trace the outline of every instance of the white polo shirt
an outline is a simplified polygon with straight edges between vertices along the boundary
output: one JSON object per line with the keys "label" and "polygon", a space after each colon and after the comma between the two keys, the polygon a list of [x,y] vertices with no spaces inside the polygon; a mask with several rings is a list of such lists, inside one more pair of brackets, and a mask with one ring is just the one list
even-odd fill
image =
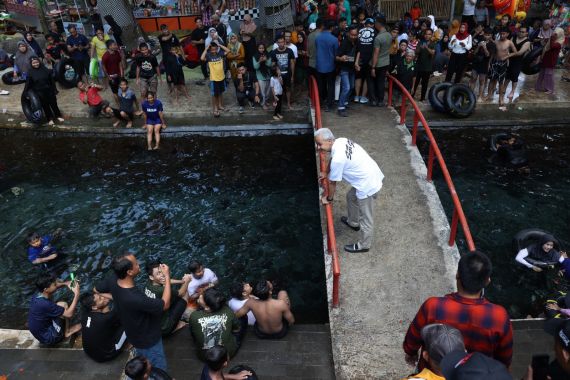
{"label": "white polo shirt", "polygon": [[375,194],[381,189],[384,176],[378,165],[367,153],[361,146],[346,138],[337,138],[332,146],[330,172],[328,177],[330,181],[338,181],[345,180],[356,189],[356,198],[363,199]]}
{"label": "white polo shirt", "polygon": [[208,268],[205,268],[203,277],[199,279],[194,278],[192,275],[192,279],[189,284],[188,289],[188,295],[190,296],[194,295],[197,291],[199,287],[205,284],[212,283],[213,283],[219,280],[218,279],[214,272]]}

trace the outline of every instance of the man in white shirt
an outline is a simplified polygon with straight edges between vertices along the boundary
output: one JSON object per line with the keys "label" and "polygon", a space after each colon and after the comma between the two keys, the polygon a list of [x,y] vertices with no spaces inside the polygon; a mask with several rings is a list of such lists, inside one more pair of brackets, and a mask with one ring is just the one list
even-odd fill
{"label": "man in white shirt", "polygon": [[[234,313],[241,309],[250,297],[256,299],[256,297],[252,295],[252,287],[249,283],[245,282],[235,282],[230,289],[230,293],[232,297],[228,302],[228,306],[234,311]],[[247,324],[251,326],[255,325],[256,319],[251,310],[247,312]]]}
{"label": "man in white shirt", "polygon": [[462,17],[462,23],[466,22],[467,24],[468,22],[469,30],[472,31],[473,30],[476,24],[474,14],[475,16],[475,10],[477,2],[477,0],[464,0],[464,5]]}
{"label": "man in white shirt", "polygon": [[189,270],[192,276],[192,278],[188,286],[188,295],[191,300],[197,300],[202,292],[206,289],[214,286],[218,284],[218,279],[216,275],[213,271],[208,268],[205,268],[199,261],[194,261],[189,264]]}
{"label": "man in white shirt", "polygon": [[374,205],[377,195],[382,187],[384,176],[377,164],[361,146],[346,138],[339,138],[335,140],[333,133],[328,128],[322,128],[315,132],[315,141],[319,150],[330,152],[331,159],[328,172],[329,186],[329,194],[322,198],[322,203],[327,204],[333,201],[337,182],[343,179],[352,186],[347,195],[347,202],[348,216],[340,218],[342,222],[353,230],[361,232],[361,237],[357,243],[345,245],[344,249],[348,252],[368,252],[372,244],[374,229]]}

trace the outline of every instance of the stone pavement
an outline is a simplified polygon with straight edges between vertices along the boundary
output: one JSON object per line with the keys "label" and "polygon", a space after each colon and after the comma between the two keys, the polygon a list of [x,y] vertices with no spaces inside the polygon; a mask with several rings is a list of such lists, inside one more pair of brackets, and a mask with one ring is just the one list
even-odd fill
{"label": "stone pavement", "polygon": [[[273,107],[265,111],[258,106],[253,109],[246,107],[244,114],[239,115],[234,84],[230,84],[223,96],[224,104],[228,110],[222,114],[222,118],[214,119],[211,113],[211,100],[208,83],[201,86],[195,84],[195,80],[202,78],[200,68],[192,69],[185,68],[184,70],[188,90],[191,97],[190,102],[184,97],[179,98],[178,104],[176,104],[170,94],[165,79],[158,87],[158,98],[163,104],[167,124],[174,119],[185,125],[192,125],[209,123],[214,125],[230,123],[234,124],[251,122],[273,124],[277,123],[272,119]],[[66,120],[63,126],[74,126],[79,118],[88,118],[87,107],[79,101],[77,88],[69,89],[62,88],[58,85],[58,104]],[[10,90],[10,95],[0,97],[0,112],[6,116],[15,116],[13,121],[20,122],[25,121],[22,112],[20,98],[25,84],[7,86],[0,82],[0,89]],[[288,110],[285,104],[283,109],[286,121],[297,121],[301,118],[306,121],[306,110],[308,102],[305,90],[298,88],[292,96],[292,110]],[[110,89],[101,92],[101,96],[115,107]],[[135,79],[129,79],[129,85],[135,92],[140,102],[140,92],[136,83]],[[104,119],[95,123],[98,125],[112,127],[112,121]],[[135,122],[135,126],[142,125],[142,118]],[[6,71],[0,71],[0,76]]]}
{"label": "stone pavement", "polygon": [[379,165],[385,176],[383,187],[376,202],[374,243],[369,253],[344,253],[343,245],[356,242],[358,235],[340,222],[340,217],[347,214],[345,195],[348,189],[346,182],[338,185],[334,205],[334,221],[341,262],[340,307],[329,312],[336,374],[338,379],[398,379],[414,370],[405,363],[402,344],[406,330],[422,302],[429,296],[442,295],[454,290],[454,281],[459,254],[456,247],[447,247],[448,222],[434,187],[425,181],[425,167],[417,151],[408,147],[409,135],[405,127],[397,126],[395,111],[357,105],[347,111],[351,117],[343,118],[331,113],[323,113],[323,126],[330,128],[337,137],[348,137],[362,146]]}
{"label": "stone pavement", "polygon": [[[236,356],[232,359],[230,366],[242,364],[252,367],[261,379],[275,380],[300,379],[330,380],[334,378],[329,327],[328,325],[294,325],[284,339],[275,341],[257,339],[250,330]],[[128,359],[128,353],[124,353],[110,363],[97,363],[88,358],[81,349],[51,349],[43,348],[25,349],[5,348],[4,344],[0,350],[0,379],[5,375],[9,379],[53,379],[70,380],[80,378],[84,380],[113,379],[120,379],[125,365]],[[203,365],[196,357],[189,331],[186,327],[164,341],[170,375],[179,380],[199,378]],[[17,331],[11,335],[19,335]],[[6,330],[0,333],[7,334]]]}

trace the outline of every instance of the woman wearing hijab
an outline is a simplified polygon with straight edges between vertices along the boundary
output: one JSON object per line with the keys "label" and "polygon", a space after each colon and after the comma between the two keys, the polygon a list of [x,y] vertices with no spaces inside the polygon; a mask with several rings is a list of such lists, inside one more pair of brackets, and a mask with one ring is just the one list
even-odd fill
{"label": "woman wearing hijab", "polygon": [[540,72],[535,86],[535,90],[541,92],[545,92],[549,95],[554,94],[554,72],[558,59],[559,54],[565,39],[563,28],[557,27],[544,48],[542,55],[542,60],[540,64]]}
{"label": "woman wearing hijab", "polygon": [[26,79],[27,74],[31,68],[30,61],[31,58],[36,56],[32,48],[24,41],[20,41],[18,44],[18,49],[15,55],[14,64],[14,73],[13,75],[15,79],[19,77],[23,79]]}
{"label": "woman wearing hijab", "polygon": [[24,41],[33,51],[34,55],[42,59],[44,58],[44,55],[42,50],[38,43],[33,36],[31,32],[26,32],[24,36]]}
{"label": "woman wearing hijab", "polygon": [[433,65],[434,72],[440,72],[440,73],[444,71],[448,65],[450,57],[450,52],[448,44],[449,44],[449,37],[446,33],[441,40],[436,44],[435,48],[435,52],[434,67]]}
{"label": "woman wearing hijab", "polygon": [[537,272],[541,272],[545,268],[556,263],[564,261],[563,259],[558,251],[554,247],[555,238],[552,235],[546,234],[536,243],[532,244],[526,248],[521,249],[516,256],[516,261],[529,268]]}
{"label": "woman wearing hijab", "polygon": [[539,33],[538,34],[538,38],[540,42],[544,47],[553,35],[552,23],[550,19],[545,19]]}
{"label": "woman wearing hijab", "polygon": [[436,24],[435,19],[433,15],[428,15],[428,17],[430,24],[428,26],[434,33],[436,32],[438,28]]}
{"label": "woman wearing hijab", "polygon": [[229,51],[226,55],[227,61],[230,69],[232,80],[235,80],[237,76],[237,69],[240,64],[244,63],[245,57],[245,50],[242,43],[238,39],[237,35],[233,33],[230,33],[229,38],[229,42],[227,46]]}
{"label": "woman wearing hijab", "polygon": [[[218,34],[215,28],[211,27],[208,30],[208,36],[205,41],[205,46],[207,47],[213,42],[217,43],[219,46],[220,44],[225,46],[225,42],[224,41]],[[218,52],[220,48],[218,46]]]}
{"label": "woman wearing hijab", "polygon": [[455,73],[454,83],[460,83],[467,64],[467,55],[472,46],[472,38],[468,31],[468,27],[467,23],[462,23],[457,33],[450,38],[449,46],[451,53],[445,80],[446,82],[450,82]]}
{"label": "woman wearing hijab", "polygon": [[45,116],[47,119],[50,126],[54,126],[54,119],[60,122],[64,121],[58,106],[56,97],[57,91],[54,79],[50,70],[47,69],[41,62],[39,57],[34,56],[30,60],[31,69],[29,70],[25,86],[23,93],[33,90],[40,100]]}

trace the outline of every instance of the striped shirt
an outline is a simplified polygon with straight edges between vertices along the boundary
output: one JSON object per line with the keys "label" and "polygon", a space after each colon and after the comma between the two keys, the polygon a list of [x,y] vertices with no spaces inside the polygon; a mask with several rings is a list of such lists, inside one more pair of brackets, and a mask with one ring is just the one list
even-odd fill
{"label": "striped shirt", "polygon": [[[462,297],[457,292],[441,297],[430,297],[423,303],[407,331],[403,345],[404,351],[409,355],[415,355],[423,344],[420,333],[424,326],[435,323],[442,323],[456,328],[461,331],[464,339],[465,346],[468,352],[479,352],[500,361],[509,367],[512,359],[512,347],[513,343],[512,328],[508,314],[502,306],[496,305],[483,298],[475,299]],[[420,368],[425,367],[425,363],[420,362]]]}

